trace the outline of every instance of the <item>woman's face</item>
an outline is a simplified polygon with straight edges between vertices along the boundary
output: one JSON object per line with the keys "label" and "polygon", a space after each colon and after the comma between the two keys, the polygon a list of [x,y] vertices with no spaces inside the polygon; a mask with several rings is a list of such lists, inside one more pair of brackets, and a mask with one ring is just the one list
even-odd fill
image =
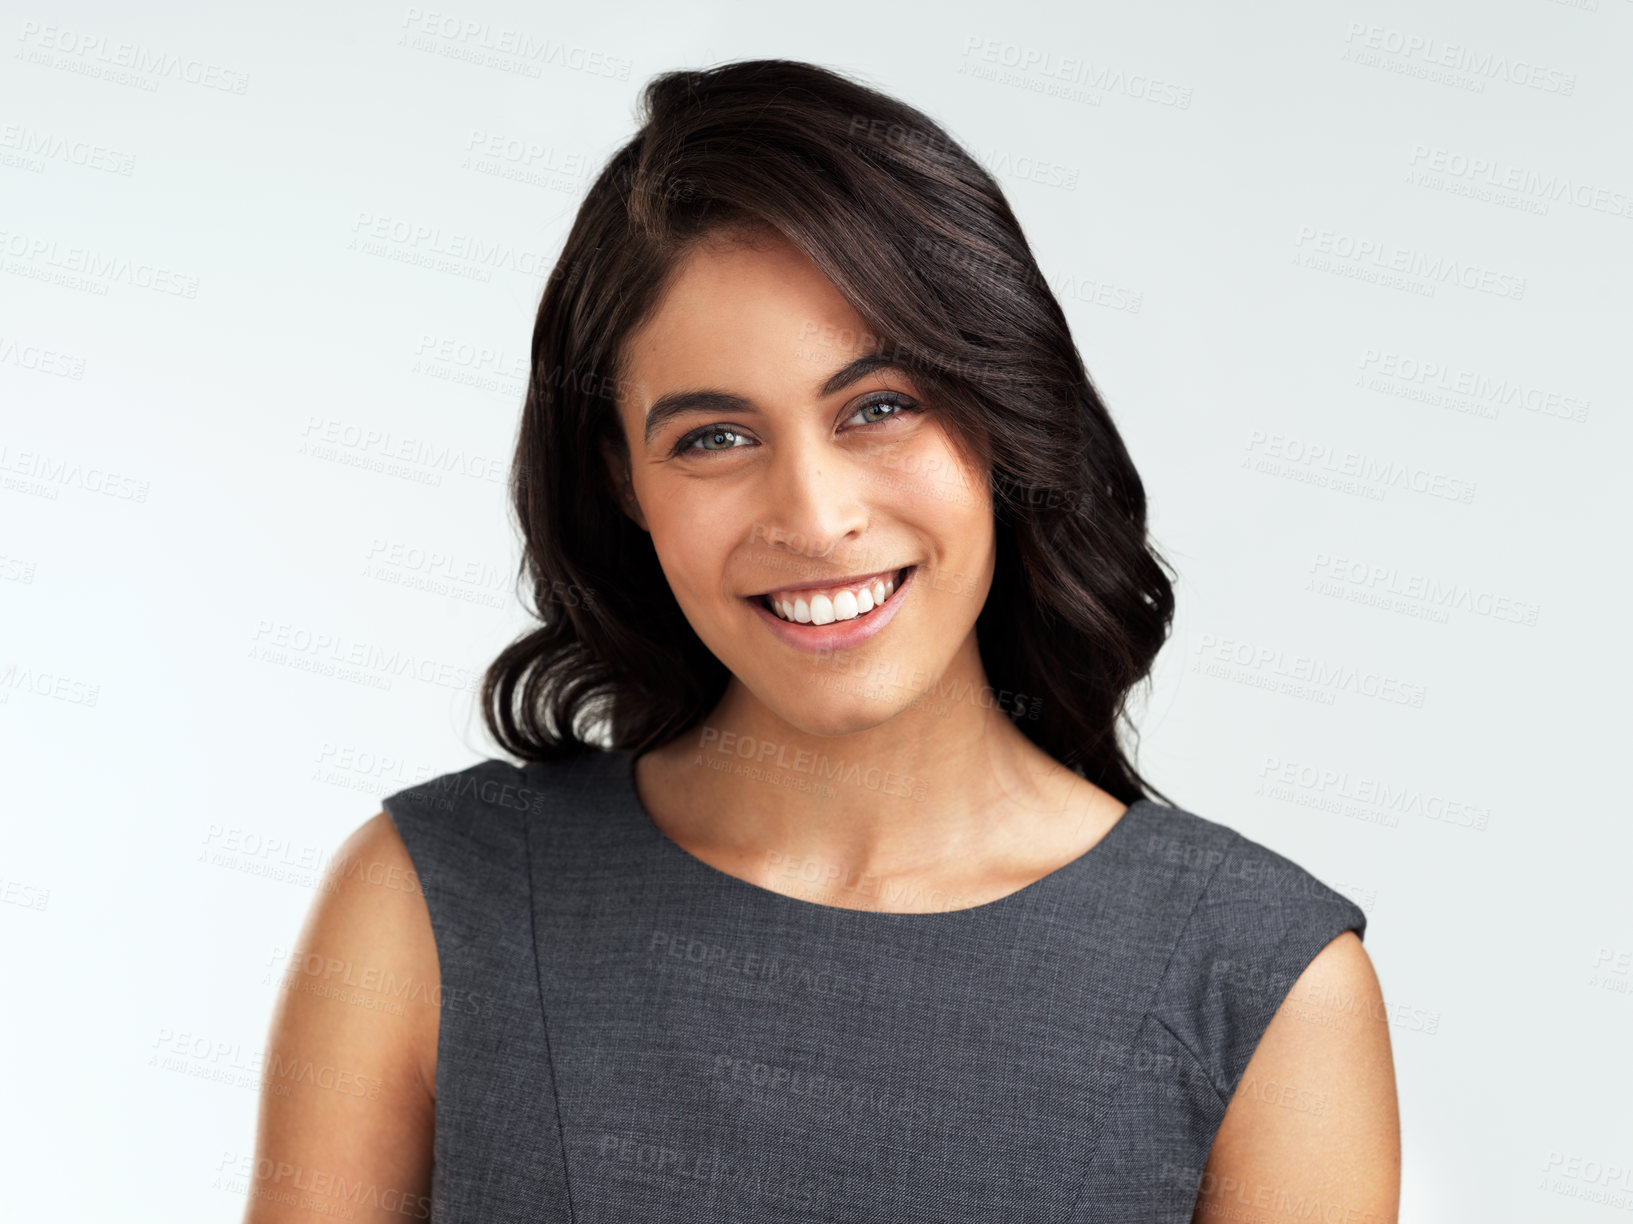
{"label": "woman's face", "polygon": [[[883,347],[816,265],[782,235],[764,231],[751,244],[711,239],[685,259],[650,320],[629,338],[618,406],[631,459],[628,512],[648,532],[675,598],[698,636],[755,698],[786,723],[810,734],[835,735],[868,729],[900,713],[952,671],[960,684],[980,682],[973,629],[990,587],[996,550],[987,473],[966,463],[909,370],[877,360]],[[794,615],[792,624],[764,606],[767,593]]]}

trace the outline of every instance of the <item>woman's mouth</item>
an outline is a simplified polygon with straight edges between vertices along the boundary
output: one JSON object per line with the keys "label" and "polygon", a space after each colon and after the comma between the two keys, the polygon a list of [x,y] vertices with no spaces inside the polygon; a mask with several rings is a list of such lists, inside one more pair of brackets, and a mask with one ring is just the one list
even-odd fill
{"label": "woman's mouth", "polygon": [[918,567],[916,563],[888,575],[878,575],[864,582],[746,597],[745,601],[768,629],[785,644],[810,652],[829,652],[853,649],[879,633],[893,620],[913,586]]}
{"label": "woman's mouth", "polygon": [[869,615],[892,598],[914,566],[907,566],[891,574],[854,584],[842,584],[832,587],[798,591],[787,594],[774,593],[758,597],[762,604],[786,622],[819,626],[858,619]]}

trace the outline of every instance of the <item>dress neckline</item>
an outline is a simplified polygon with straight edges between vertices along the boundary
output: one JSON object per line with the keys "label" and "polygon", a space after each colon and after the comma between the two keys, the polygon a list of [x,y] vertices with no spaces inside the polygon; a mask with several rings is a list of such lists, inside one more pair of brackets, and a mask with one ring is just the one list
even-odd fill
{"label": "dress neckline", "polygon": [[945,910],[913,911],[887,911],[827,905],[773,890],[722,870],[685,849],[654,822],[640,798],[635,782],[633,748],[607,750],[616,778],[618,806],[642,831],[642,836],[660,852],[713,879],[717,885],[786,909],[846,917],[850,921],[876,920],[887,923],[918,921],[948,921],[998,915],[1070,883],[1076,876],[1093,868],[1122,840],[1131,835],[1128,829],[1153,801],[1143,796],[1136,799],[1091,846],[1074,858],[1010,893],[977,905]]}

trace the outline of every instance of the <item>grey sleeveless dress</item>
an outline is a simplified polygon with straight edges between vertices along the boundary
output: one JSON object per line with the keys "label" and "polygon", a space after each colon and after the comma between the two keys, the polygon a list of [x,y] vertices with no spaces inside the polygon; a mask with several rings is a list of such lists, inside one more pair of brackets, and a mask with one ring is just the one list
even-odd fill
{"label": "grey sleeveless dress", "polygon": [[635,791],[628,749],[518,767],[494,759],[405,788],[384,801],[415,865],[434,931],[442,981],[431,1220],[475,1224],[817,1221],[1022,1221],[1043,1224],[1183,1224],[1190,1219],[1211,1141],[1257,1041],[1303,968],[1339,933],[1366,927],[1362,910],[1290,861],[1217,823],[1149,800],[1138,800],[1089,852],[1013,894],[971,909],[905,914],[843,909],[795,899],[723,873],[682,849],[649,820]]}

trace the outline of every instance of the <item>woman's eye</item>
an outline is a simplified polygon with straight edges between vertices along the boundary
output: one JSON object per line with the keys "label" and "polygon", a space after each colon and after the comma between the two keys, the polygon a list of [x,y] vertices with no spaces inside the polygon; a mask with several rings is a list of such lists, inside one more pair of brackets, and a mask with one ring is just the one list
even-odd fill
{"label": "woman's eye", "polygon": [[[671,457],[700,452],[713,453],[740,448],[739,443],[755,445],[747,436],[729,427],[717,424],[700,428],[685,435],[678,440],[671,453]],[[889,393],[870,400],[858,406],[848,420],[858,422],[862,426],[881,424],[903,414],[923,411],[916,401],[909,397],[896,393]]]}
{"label": "woman's eye", "polygon": [[[914,411],[917,407],[916,402],[907,397],[893,394],[873,399],[859,406],[853,418],[860,417],[865,425],[888,420],[899,415],[904,411]],[[889,409],[893,411],[877,415],[873,413],[873,409]]]}
{"label": "woman's eye", "polygon": [[[720,426],[709,426],[692,432],[681,438],[677,443],[672,454],[679,455],[690,450],[724,450],[736,448],[736,442],[744,436],[732,429]],[[698,447],[693,444],[700,443],[721,443],[719,446],[703,445]]]}

